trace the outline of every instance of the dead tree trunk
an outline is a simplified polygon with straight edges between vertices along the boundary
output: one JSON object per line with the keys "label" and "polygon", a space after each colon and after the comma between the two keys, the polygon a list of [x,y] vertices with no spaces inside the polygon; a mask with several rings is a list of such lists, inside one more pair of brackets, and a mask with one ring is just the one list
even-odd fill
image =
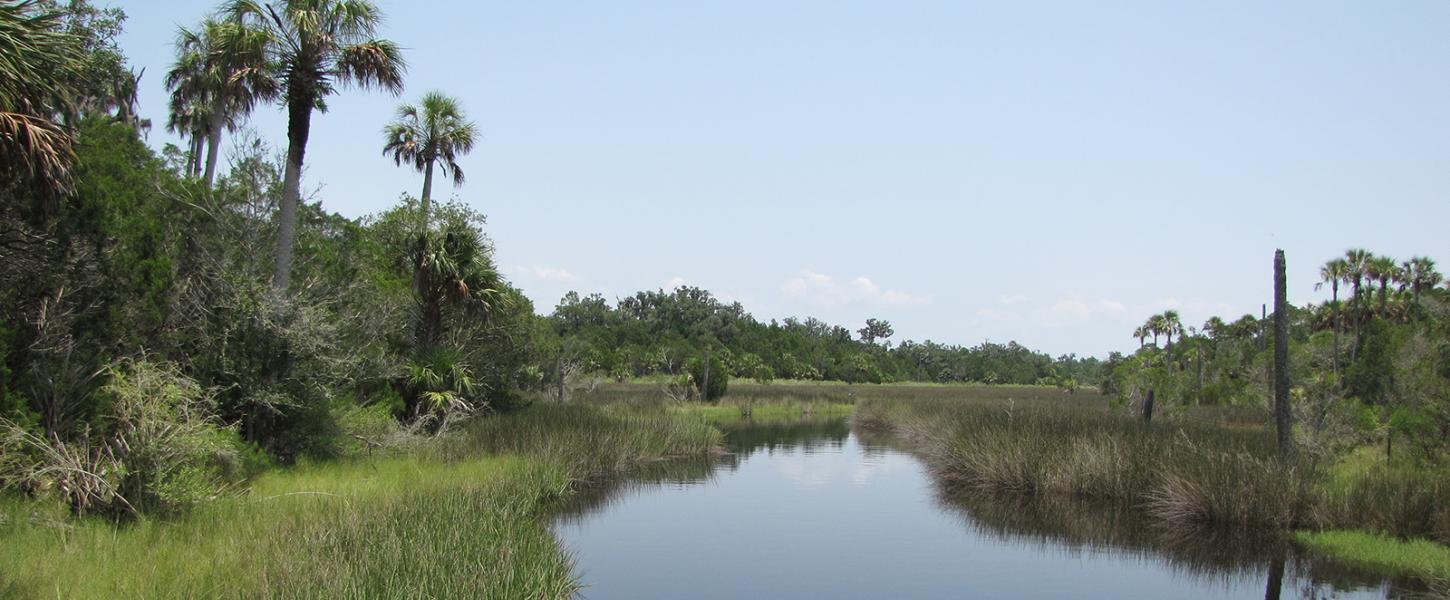
{"label": "dead tree trunk", "polygon": [[1276,250],[1274,261],[1274,296],[1276,309],[1274,315],[1274,412],[1280,455],[1286,458],[1293,454],[1289,397],[1288,327],[1289,320],[1286,284],[1285,259],[1283,250]]}

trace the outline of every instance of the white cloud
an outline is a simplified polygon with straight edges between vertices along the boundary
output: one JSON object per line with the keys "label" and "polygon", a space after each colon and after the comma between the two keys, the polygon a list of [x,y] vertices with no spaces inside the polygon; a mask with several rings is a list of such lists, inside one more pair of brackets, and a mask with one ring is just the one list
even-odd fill
{"label": "white cloud", "polygon": [[781,292],[788,298],[799,299],[819,308],[832,308],[857,304],[883,307],[907,307],[929,304],[933,297],[916,295],[894,289],[884,288],[868,277],[859,276],[843,281],[829,275],[805,269],[798,276],[787,279],[780,286]]}
{"label": "white cloud", "polygon": [[681,276],[675,275],[665,282],[663,289],[667,291],[671,291],[677,288],[689,285],[688,280]]}
{"label": "white cloud", "polygon": [[1101,299],[1096,302],[1096,308],[1102,311],[1121,314],[1126,312],[1127,309],[1123,303],[1115,300]]}
{"label": "white cloud", "polygon": [[1048,326],[1059,326],[1095,320],[1120,320],[1126,317],[1129,311],[1125,304],[1120,301],[1104,298],[1088,300],[1078,296],[1066,296],[1058,299],[1051,305],[1038,310],[1041,318]]}
{"label": "white cloud", "polygon": [[1026,301],[1028,297],[1019,293],[1014,294],[1004,294],[998,297],[998,302],[1003,305],[1010,306],[1021,304]]}
{"label": "white cloud", "polygon": [[572,283],[578,281],[577,277],[566,269],[535,265],[530,266],[518,265],[507,270],[517,275],[539,281]]}

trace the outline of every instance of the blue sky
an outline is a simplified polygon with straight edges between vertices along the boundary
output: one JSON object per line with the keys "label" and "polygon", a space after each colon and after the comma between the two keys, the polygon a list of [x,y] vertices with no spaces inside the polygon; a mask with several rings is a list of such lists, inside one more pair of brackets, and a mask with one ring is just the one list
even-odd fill
{"label": "blue sky", "polygon": [[[1049,352],[1094,355],[1136,347],[1130,331],[1150,313],[1176,307],[1187,323],[1254,312],[1271,297],[1271,252],[1281,246],[1288,255],[1291,302],[1314,300],[1317,265],[1354,245],[1394,256],[1429,255],[1450,268],[1445,231],[1450,201],[1450,3],[1442,2],[677,2],[381,2],[388,18],[381,33],[405,47],[410,69],[404,96],[351,91],[329,99],[330,113],[314,117],[306,178],[326,208],[353,217],[378,211],[421,187],[421,178],[381,156],[381,128],[399,104],[436,88],[459,98],[483,134],[477,149],[461,161],[470,180],[456,196],[487,214],[501,268],[547,313],[570,288],[615,297],[683,283],[707,288],[764,318],[809,315],[856,327],[868,316],[889,319],[898,337],[968,344],[1014,340]],[[115,2],[131,16],[122,42],[134,65],[147,68],[140,99],[145,116],[165,122],[164,74],[176,26],[198,21],[214,2]],[[252,121],[262,137],[282,149],[286,126],[278,108],[263,107]],[[159,127],[149,139],[157,147],[169,138]]]}

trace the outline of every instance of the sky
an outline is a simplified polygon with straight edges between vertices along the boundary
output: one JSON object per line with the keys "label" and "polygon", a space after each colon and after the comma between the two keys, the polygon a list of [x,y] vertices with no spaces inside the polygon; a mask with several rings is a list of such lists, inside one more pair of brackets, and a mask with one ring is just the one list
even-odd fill
{"label": "sky", "polygon": [[[1290,302],[1323,301],[1329,291],[1314,289],[1319,265],[1354,246],[1397,257],[1429,255],[1450,271],[1450,168],[1450,4],[1441,0],[1233,2],[843,2],[837,1],[477,2],[377,0],[387,17],[380,34],[404,46],[409,69],[403,96],[349,89],[328,100],[330,112],[314,116],[305,179],[325,208],[353,218],[378,212],[421,189],[421,176],[383,157],[381,129],[400,104],[437,89],[458,98],[482,133],[475,151],[461,159],[467,185],[445,191],[486,214],[500,269],[547,314],[569,289],[614,298],[683,284],[702,287],[764,319],[812,316],[856,329],[870,316],[892,322],[896,337],[968,345],[1012,340],[1052,354],[1100,355],[1137,347],[1131,330],[1153,313],[1176,308],[1186,325],[1257,312],[1272,296],[1272,251],[1287,251]],[[216,2],[118,1],[129,17],[121,43],[134,66],[146,68],[140,95],[142,115],[164,124],[167,96],[162,84],[177,26],[197,23]],[[259,108],[251,126],[279,150],[285,147],[285,121],[279,107]],[[159,126],[148,139],[154,147],[174,140]]]}

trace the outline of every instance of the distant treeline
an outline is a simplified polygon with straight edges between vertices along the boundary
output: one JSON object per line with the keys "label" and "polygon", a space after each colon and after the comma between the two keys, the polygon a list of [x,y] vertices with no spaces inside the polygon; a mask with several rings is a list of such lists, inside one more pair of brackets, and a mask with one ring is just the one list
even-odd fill
{"label": "distant treeline", "polygon": [[1003,344],[986,342],[972,347],[908,340],[895,345],[889,341],[894,333],[888,321],[871,319],[856,331],[813,318],[760,321],[745,311],[739,303],[723,303],[706,290],[682,286],[672,291],[643,291],[612,304],[598,293],[582,297],[573,291],[566,295],[548,318],[563,344],[564,355],[583,363],[585,369],[618,378],[680,373],[687,362],[709,351],[719,358],[733,376],[767,381],[776,378],[841,381],[854,383],[915,382],[968,382],[998,384],[1053,384],[1069,387],[1100,382],[1105,364],[1097,358],[1065,355],[1056,358],[1011,342]]}

